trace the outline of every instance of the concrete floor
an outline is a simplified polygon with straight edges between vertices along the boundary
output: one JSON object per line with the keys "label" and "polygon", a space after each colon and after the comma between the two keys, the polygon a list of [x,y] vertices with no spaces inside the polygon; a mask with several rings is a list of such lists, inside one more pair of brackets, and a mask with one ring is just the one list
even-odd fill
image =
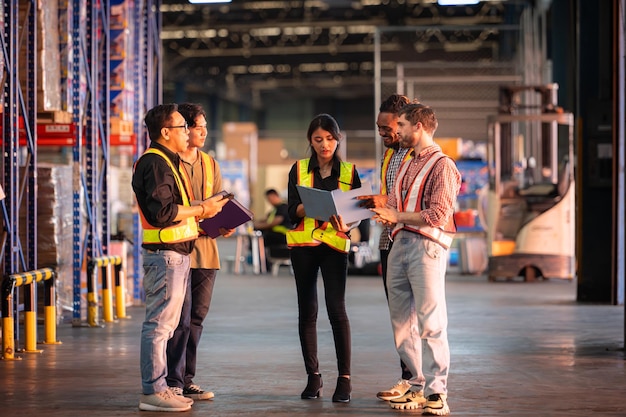
{"label": "concrete floor", "polygon": [[[448,280],[449,329],[452,363],[449,384],[449,403],[454,416],[562,417],[626,415],[626,377],[624,347],[624,306],[584,305],[575,303],[576,283],[560,281],[488,283],[485,277],[460,275],[450,272]],[[200,351],[197,383],[216,392],[215,400],[196,403],[186,415],[205,416],[381,416],[421,413],[417,411],[396,411],[374,397],[376,392],[391,385],[399,376],[398,358],[394,348],[382,283],[379,277],[349,276],[347,302],[352,328],[353,356],[353,398],[350,404],[336,404],[329,401],[335,386],[336,370],[331,334],[325,310],[321,310],[318,325],[321,369],[326,386],[323,399],[305,401],[298,398],[306,379],[298,342],[295,286],[287,268],[282,268],[278,277],[219,273]],[[153,413],[139,411],[140,378],[138,365],[140,328],[143,314],[142,307],[129,307],[128,312],[132,317],[98,328],[72,327],[69,323],[58,326],[58,338],[64,344],[44,346],[41,354],[23,354],[20,361],[0,361],[0,416],[11,416],[147,416]]]}

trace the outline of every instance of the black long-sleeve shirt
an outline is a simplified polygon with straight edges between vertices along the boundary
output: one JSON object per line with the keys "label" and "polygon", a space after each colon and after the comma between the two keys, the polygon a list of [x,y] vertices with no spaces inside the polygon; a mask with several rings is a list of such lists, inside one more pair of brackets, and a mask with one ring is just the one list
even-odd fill
{"label": "black long-sleeve shirt", "polygon": [[[334,157],[331,175],[325,178],[322,178],[319,171],[319,165],[316,157],[311,157],[309,161],[309,172],[313,171],[313,187],[318,189],[330,191],[339,188],[340,163],[338,159]],[[298,181],[297,162],[292,167],[289,174],[288,189],[288,213],[293,224],[298,224],[302,218],[296,215],[297,206],[302,203],[296,187]],[[361,188],[361,183],[359,175],[355,166],[353,173],[353,177],[350,182],[353,188]]]}
{"label": "black long-sleeve shirt", "polygon": [[[179,223],[174,220],[178,213],[178,205],[183,205],[183,200],[172,170],[164,159],[158,155],[149,153],[141,156],[136,163],[132,179],[132,186],[136,196],[137,203],[147,222],[153,226],[163,228]],[[141,244],[145,248],[151,250],[170,250],[185,254],[191,253],[194,245],[194,240],[178,243]],[[150,147],[162,151],[170,160],[174,167],[178,167],[180,162],[179,156],[165,147],[152,141]]]}

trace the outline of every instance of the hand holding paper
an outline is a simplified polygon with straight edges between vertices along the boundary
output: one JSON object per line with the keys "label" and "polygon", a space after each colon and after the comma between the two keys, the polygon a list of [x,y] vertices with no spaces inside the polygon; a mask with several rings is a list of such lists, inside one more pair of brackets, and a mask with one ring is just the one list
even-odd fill
{"label": "hand holding paper", "polygon": [[340,215],[332,215],[329,220],[334,229],[341,232],[347,233],[350,229],[350,227],[345,223]]}
{"label": "hand holding paper", "polygon": [[297,185],[298,192],[301,200],[304,206],[307,217],[311,217],[323,221],[329,221],[330,217],[334,215],[340,215],[345,224],[349,224],[354,222],[372,217],[374,213],[366,208],[359,206],[359,202],[355,197],[362,195],[371,195],[371,184],[364,182],[361,187],[344,192],[339,189],[329,191]]}

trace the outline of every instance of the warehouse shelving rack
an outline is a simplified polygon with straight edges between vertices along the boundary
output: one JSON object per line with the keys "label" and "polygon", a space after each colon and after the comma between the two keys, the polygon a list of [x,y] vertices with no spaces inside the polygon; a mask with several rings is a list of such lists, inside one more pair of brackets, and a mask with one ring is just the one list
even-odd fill
{"label": "warehouse shelving rack", "polygon": [[[147,134],[143,121],[143,116],[147,110],[162,101],[162,50],[160,38],[160,33],[162,26],[161,16],[159,10],[160,0],[149,0],[141,1],[137,0],[135,4],[134,14],[135,24],[135,60],[133,70],[133,81],[135,86],[134,95],[134,130],[137,134],[137,144],[135,152],[135,160],[141,155],[147,146],[148,141]],[[141,257],[141,248],[139,244],[141,240],[141,231],[138,213],[133,213],[133,259],[133,300],[143,300],[143,295],[141,289],[141,274],[139,261]]]}
{"label": "warehouse shelving rack", "polygon": [[[72,148],[73,178],[73,227],[72,240],[73,326],[82,324],[83,301],[81,296],[84,279],[83,265],[90,259],[108,254],[111,228],[108,175],[110,164],[110,110],[109,77],[110,46],[109,34],[110,0],[69,0],[72,7],[72,79],[71,86],[73,123],[77,127]],[[2,139],[3,160],[2,183],[6,196],[2,201],[5,227],[5,240],[0,255],[4,260],[4,276],[35,269],[37,265],[37,89],[37,0],[28,0],[30,11],[27,24],[20,29],[19,6],[25,0],[3,0],[4,22],[1,31],[2,60],[4,64],[0,69],[3,90]],[[145,150],[146,134],[142,121],[145,111],[161,99],[161,61],[159,0],[135,0],[132,5],[135,33],[133,72],[134,92],[133,121],[136,135],[135,158]],[[134,247],[133,279],[136,284],[133,299],[141,300],[139,260],[140,227],[136,214],[133,221]],[[18,65],[21,36],[26,44],[26,67]],[[20,214],[26,214],[26,242],[20,240]],[[26,82],[20,82],[20,70],[27,71]],[[36,300],[36,294],[25,294],[29,299]]]}
{"label": "warehouse shelving rack", "polygon": [[[31,12],[22,32],[20,34],[18,0],[3,3],[4,19],[4,28],[0,43],[2,47],[3,70],[0,74],[2,81],[4,102],[2,117],[2,148],[4,159],[2,183],[6,196],[2,203],[5,230],[2,239],[2,248],[4,260],[4,276],[35,269],[37,264],[36,242],[37,230],[37,212],[36,177],[37,159],[35,112],[36,106],[36,81],[37,49],[35,32],[36,26],[36,14]],[[20,38],[25,35],[24,43],[27,54],[24,70],[26,71],[25,85],[21,86],[19,76],[19,58]],[[24,306],[33,306],[36,302],[36,286],[27,286],[24,291]],[[19,217],[23,201],[26,223],[25,242],[21,242]],[[24,146],[20,145],[20,124],[24,127],[26,138]],[[29,0],[28,5],[32,11],[36,9],[36,0]],[[16,314],[19,307],[16,302],[14,308]],[[24,169],[20,171],[20,162],[23,162]],[[19,338],[19,332],[15,331],[16,339]],[[16,299],[18,289],[14,289]]]}

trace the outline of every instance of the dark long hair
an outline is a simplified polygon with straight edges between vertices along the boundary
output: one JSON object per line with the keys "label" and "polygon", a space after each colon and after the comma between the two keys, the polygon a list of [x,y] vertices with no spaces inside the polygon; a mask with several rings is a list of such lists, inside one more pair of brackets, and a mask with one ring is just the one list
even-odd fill
{"label": "dark long hair", "polygon": [[[319,128],[328,131],[339,144],[342,137],[339,126],[335,119],[329,114],[322,113],[314,117],[314,118],[310,123],[307,133],[307,137],[309,144],[310,149],[313,156],[318,157],[315,151],[311,145],[312,137],[313,132]],[[338,146],[334,153],[333,158],[340,160],[339,156],[337,154]]]}

